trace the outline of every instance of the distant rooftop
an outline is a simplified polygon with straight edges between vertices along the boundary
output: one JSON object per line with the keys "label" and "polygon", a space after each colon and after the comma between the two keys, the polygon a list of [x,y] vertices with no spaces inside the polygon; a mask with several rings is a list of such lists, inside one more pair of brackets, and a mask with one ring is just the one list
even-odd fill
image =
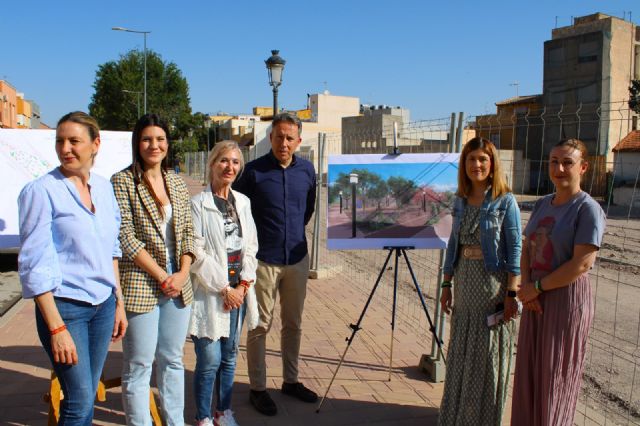
{"label": "distant rooftop", "polygon": [[633,130],[618,143],[612,150],[615,152],[640,152],[640,130]]}
{"label": "distant rooftop", "polygon": [[536,102],[541,102],[542,98],[541,93],[536,95],[532,95],[520,96],[512,97],[502,101],[496,102],[495,106],[503,106],[515,104],[531,103]]}

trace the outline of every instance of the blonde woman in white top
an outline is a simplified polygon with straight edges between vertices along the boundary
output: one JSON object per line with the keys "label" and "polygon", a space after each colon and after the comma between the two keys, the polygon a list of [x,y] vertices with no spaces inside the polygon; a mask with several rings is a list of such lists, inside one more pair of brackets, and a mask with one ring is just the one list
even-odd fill
{"label": "blonde woman in white top", "polygon": [[[258,311],[253,283],[256,277],[258,241],[249,198],[231,189],[231,185],[242,170],[244,164],[242,154],[234,141],[223,141],[217,143],[209,155],[208,164],[210,184],[203,192],[193,197],[191,201],[195,242],[196,260],[191,270],[194,287],[194,299],[189,331],[194,342],[197,357],[194,381],[197,425],[236,425],[231,408],[231,399],[240,333],[245,315],[249,329],[254,329],[258,323]],[[215,409],[212,415],[211,404],[215,393]]]}

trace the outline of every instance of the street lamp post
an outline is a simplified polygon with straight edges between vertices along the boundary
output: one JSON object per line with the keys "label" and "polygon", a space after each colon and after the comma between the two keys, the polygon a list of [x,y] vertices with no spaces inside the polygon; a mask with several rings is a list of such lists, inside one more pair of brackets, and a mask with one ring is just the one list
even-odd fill
{"label": "street lamp post", "polygon": [[133,30],[121,27],[112,27],[112,30],[117,31],[123,31],[132,33],[143,34],[144,40],[144,114],[148,113],[147,112],[147,35],[152,31],[145,31]]}
{"label": "street lamp post", "polygon": [[339,191],[339,202],[340,200],[339,211],[341,215],[343,211],[343,192],[341,191]]}
{"label": "street lamp post", "polygon": [[352,172],[349,176],[349,181],[351,185],[352,199],[352,238],[356,238],[356,209],[357,211],[356,204],[356,186],[358,182],[358,174]]}
{"label": "street lamp post", "polygon": [[204,122],[204,126],[207,130],[207,153],[209,153],[211,149],[210,146],[210,133],[211,121],[211,117],[208,115],[207,115]]}
{"label": "street lamp post", "polygon": [[137,115],[139,119],[140,117],[140,96],[142,93],[143,92],[136,91],[132,91],[123,89],[122,92],[125,93],[132,94],[136,94],[137,100]]}
{"label": "street lamp post", "polygon": [[426,212],[426,192],[424,190],[422,191],[423,199],[422,205],[423,209],[423,212]]}
{"label": "street lamp post", "polygon": [[208,158],[211,149],[210,146],[210,135],[211,117],[207,114],[204,121],[204,127],[206,128],[207,138],[207,153],[203,161],[203,185],[206,185],[209,179],[208,178],[209,170],[207,166]]}
{"label": "street lamp post", "polygon": [[273,117],[278,113],[278,88],[282,82],[282,75],[286,61],[278,55],[280,50],[271,50],[272,55],[265,62],[268,71],[269,79],[269,83],[273,88]]}

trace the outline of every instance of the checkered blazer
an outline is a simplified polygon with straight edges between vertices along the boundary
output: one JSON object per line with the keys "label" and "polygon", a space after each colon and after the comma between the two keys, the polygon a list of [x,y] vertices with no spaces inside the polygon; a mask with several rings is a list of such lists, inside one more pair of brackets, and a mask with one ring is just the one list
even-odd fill
{"label": "checkered blazer", "polygon": [[[111,180],[121,213],[120,243],[123,254],[120,263],[120,275],[126,311],[142,313],[151,311],[157,304],[159,299],[163,294],[157,281],[132,261],[144,248],[165,271],[168,263],[165,244],[161,230],[162,219],[152,195],[144,183],[135,184],[133,174],[129,167],[112,176]],[[186,253],[194,254],[192,221],[190,210],[190,197],[185,183],[177,174],[163,172],[170,200],[172,205],[176,245],[175,262],[180,265],[181,256]],[[194,297],[190,277],[183,287],[181,297],[185,305],[189,305]]]}

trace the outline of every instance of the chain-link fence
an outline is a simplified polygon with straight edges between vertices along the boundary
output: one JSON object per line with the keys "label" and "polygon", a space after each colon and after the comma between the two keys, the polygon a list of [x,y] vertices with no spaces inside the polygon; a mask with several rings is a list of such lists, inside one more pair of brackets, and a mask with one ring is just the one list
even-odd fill
{"label": "chain-link fence", "polygon": [[[342,133],[328,133],[320,136],[316,146],[306,146],[300,154],[314,163],[319,173],[319,199],[316,215],[308,229],[313,267],[331,277],[359,287],[368,295],[388,253],[382,250],[331,251],[326,248],[327,232],[327,207],[326,166],[329,155],[341,154],[390,153],[395,145],[404,153],[455,152],[472,137],[483,136],[498,145],[506,177],[515,194],[521,208],[524,227],[535,201],[554,190],[548,175],[548,152],[562,138],[576,137],[584,141],[590,153],[590,165],[582,187],[599,201],[607,215],[607,226],[604,240],[591,275],[595,296],[596,312],[590,336],[583,386],[576,415],[577,424],[640,424],[640,284],[638,280],[640,248],[640,151],[640,132],[633,132],[635,121],[625,101],[603,105],[561,105],[545,107],[515,105],[494,115],[471,116],[465,119],[463,114],[440,119],[414,122],[343,126]],[[407,268],[401,267],[398,272],[399,288],[397,302],[398,319],[410,322],[425,353],[436,354],[427,322]],[[437,322],[443,319],[437,303],[442,257],[441,250],[411,250],[408,254],[432,316]],[[187,154],[186,168],[191,177],[202,178],[204,171],[204,153]],[[392,305],[393,274],[385,273],[376,296]],[[245,160],[253,160],[257,154],[244,148]],[[439,331],[447,330],[443,321],[435,325]],[[630,143],[618,145],[623,139]]]}

